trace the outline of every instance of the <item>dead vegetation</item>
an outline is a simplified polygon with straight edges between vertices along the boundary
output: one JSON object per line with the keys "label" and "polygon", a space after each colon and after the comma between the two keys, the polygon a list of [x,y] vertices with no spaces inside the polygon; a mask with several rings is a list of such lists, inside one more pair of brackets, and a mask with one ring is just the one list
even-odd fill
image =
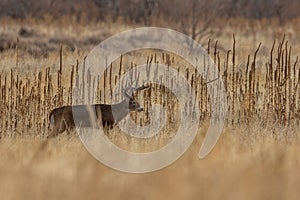
{"label": "dead vegetation", "polygon": [[[72,93],[74,87],[81,88],[88,84],[89,88],[96,88],[97,94],[86,94],[93,103],[104,103],[111,102],[112,90],[128,71],[141,64],[146,63],[148,67],[158,68],[158,63],[162,63],[174,69],[185,77],[195,91],[199,104],[202,120],[210,119],[210,100],[203,76],[199,74],[187,63],[182,59],[168,52],[162,52],[148,51],[125,54],[109,66],[103,77],[94,78],[86,83],[79,83],[77,78],[84,68],[80,69],[79,60],[74,60],[71,66],[65,66],[64,51],[63,45],[57,53],[57,71],[48,67],[36,70],[33,75],[24,76],[18,69],[12,69],[0,76],[1,100],[2,114],[9,117],[2,120],[0,130],[9,130],[2,132],[2,136],[30,134],[42,136],[47,134],[48,120],[48,114],[53,108],[65,105],[79,104],[80,100],[74,100]],[[233,38],[233,48],[222,55],[217,49],[217,42],[214,44],[208,43],[208,51],[220,72],[227,94],[228,108],[227,125],[233,125],[259,123],[263,126],[280,126],[299,125],[300,107],[300,87],[300,71],[297,56],[292,55],[292,48],[284,37],[281,41],[274,42],[265,63],[261,63],[264,67],[257,68],[257,60],[259,56],[260,44],[253,55],[248,55],[245,65],[237,64],[236,55],[236,40]],[[150,108],[154,100],[171,109],[175,106],[170,106],[172,101],[170,91],[165,89],[158,85],[153,85],[151,91],[146,93],[144,99],[151,99],[144,102],[146,108]],[[18,52],[22,51],[16,46],[14,61],[18,64],[19,57]],[[135,121],[141,124],[146,123],[147,115],[144,120],[135,117]],[[137,79],[140,74],[133,74],[133,79]],[[146,73],[156,73],[150,70]],[[192,112],[188,107],[186,112]],[[168,119],[174,119],[175,114]],[[204,68],[209,68],[203,63]],[[86,77],[92,77],[90,73]],[[170,109],[169,113],[173,113]]]}
{"label": "dead vegetation", "polygon": [[[75,101],[72,97],[72,88],[77,85],[76,76],[81,69],[80,64],[92,46],[113,33],[135,27],[127,25],[117,24],[118,28],[110,27],[103,28],[102,23],[91,27],[65,25],[65,31],[58,25],[45,26],[35,22],[28,26],[8,21],[0,33],[0,65],[2,70],[0,76],[0,111],[1,115],[0,126],[0,150],[1,154],[0,163],[0,192],[8,199],[18,199],[26,197],[33,199],[82,198],[80,199],[104,197],[108,199],[132,198],[149,199],[163,199],[167,196],[173,199],[242,199],[298,199],[299,195],[297,188],[300,178],[297,174],[299,166],[299,153],[300,93],[300,78],[298,37],[295,33],[297,25],[280,30],[272,31],[272,26],[277,26],[275,21],[248,22],[238,19],[232,19],[232,25],[224,28],[224,32],[216,39],[207,40],[204,45],[219,69],[227,91],[228,115],[224,132],[214,151],[205,160],[198,160],[197,155],[210,119],[210,100],[207,94],[207,88],[202,76],[194,71],[191,66],[181,58],[169,52],[153,51],[139,51],[124,55],[111,64],[104,77],[93,80],[89,83],[99,91],[93,98],[94,102],[107,103],[111,102],[111,89],[116,86],[116,82],[129,70],[142,63],[154,66],[158,63],[166,64],[185,76],[196,92],[202,116],[198,135],[188,152],[174,164],[158,172],[134,176],[114,171],[100,164],[86,152],[76,135],[69,136],[63,135],[43,146],[43,141],[48,133],[48,114],[53,108],[71,104]],[[156,103],[168,106],[168,122],[165,129],[155,138],[140,140],[130,137],[118,129],[106,134],[108,138],[113,141],[121,148],[138,152],[152,151],[160,148],[169,142],[172,138],[178,125],[177,104],[176,97],[166,88],[153,83],[150,90],[141,94],[142,103],[146,110],[143,114],[132,114],[131,118],[140,125],[149,123],[147,110]],[[287,30],[286,38],[282,35]],[[258,29],[257,33],[251,32]]]}

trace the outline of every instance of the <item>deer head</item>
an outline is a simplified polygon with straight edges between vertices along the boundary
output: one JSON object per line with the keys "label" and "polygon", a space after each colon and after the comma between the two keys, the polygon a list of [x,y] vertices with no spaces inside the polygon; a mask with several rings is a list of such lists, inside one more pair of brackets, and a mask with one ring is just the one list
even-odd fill
{"label": "deer head", "polygon": [[124,96],[125,96],[125,101],[129,103],[128,104],[129,111],[135,111],[139,112],[144,110],[143,109],[140,105],[136,100],[135,98],[138,91],[146,89],[150,88],[148,87],[150,86],[143,85],[139,87],[134,87],[130,86],[129,88],[127,85],[126,89],[122,88]]}

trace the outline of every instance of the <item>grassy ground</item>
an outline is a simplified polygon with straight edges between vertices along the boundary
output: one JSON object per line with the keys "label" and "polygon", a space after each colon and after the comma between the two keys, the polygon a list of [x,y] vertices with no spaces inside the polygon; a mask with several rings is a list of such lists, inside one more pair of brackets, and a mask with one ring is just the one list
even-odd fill
{"label": "grassy ground", "polygon": [[196,157],[206,128],[201,128],[200,133],[192,145],[184,155],[171,166],[155,172],[144,174],[126,174],[111,169],[101,164],[86,151],[77,136],[68,137],[63,135],[56,139],[49,141],[46,146],[42,148],[43,141],[35,138],[2,139],[0,149],[1,154],[0,167],[0,190],[2,198],[7,199],[123,199],[237,199],[298,199],[300,178],[298,171],[300,166],[299,151],[299,140],[296,135],[297,131],[292,129],[288,130],[277,129],[273,134],[272,131],[252,130],[249,135],[245,135],[245,128],[226,129],[212,153],[206,159],[200,160]]}

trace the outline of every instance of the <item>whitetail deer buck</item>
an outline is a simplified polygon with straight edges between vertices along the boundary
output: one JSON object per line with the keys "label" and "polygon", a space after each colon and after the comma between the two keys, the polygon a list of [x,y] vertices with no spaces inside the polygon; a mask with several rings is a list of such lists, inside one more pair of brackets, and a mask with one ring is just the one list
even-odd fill
{"label": "whitetail deer buck", "polygon": [[[69,106],[65,106],[57,108],[51,111],[49,116],[50,124],[52,127],[52,133],[46,138],[54,137],[63,132],[67,130],[71,130],[75,128],[75,123],[73,114],[76,113],[76,123],[81,127],[93,127],[96,125],[99,129],[99,126],[107,126],[111,128],[117,123],[127,116],[129,112],[134,111],[143,111],[143,109],[135,99],[135,96],[137,91],[149,88],[150,87],[145,85],[135,88],[131,87],[126,89],[122,89],[124,94],[125,98],[122,102],[115,104],[110,105],[108,104],[79,105]],[[130,90],[131,94],[127,94],[128,90]],[[96,122],[92,122],[92,119],[96,119]],[[90,117],[94,114],[94,118]]]}

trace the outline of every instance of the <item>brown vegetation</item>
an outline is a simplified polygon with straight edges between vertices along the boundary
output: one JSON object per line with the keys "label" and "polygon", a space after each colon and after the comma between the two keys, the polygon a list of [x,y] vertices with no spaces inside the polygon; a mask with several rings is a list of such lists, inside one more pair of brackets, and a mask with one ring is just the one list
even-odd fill
{"label": "brown vegetation", "polygon": [[[115,199],[167,199],[298,199],[300,195],[297,190],[300,180],[298,175],[299,163],[300,83],[299,52],[298,19],[293,19],[283,24],[276,18],[265,20],[249,20],[241,18],[220,19],[219,23],[224,25],[221,32],[210,26],[205,30],[211,34],[202,37],[201,41],[218,67],[226,88],[229,106],[226,127],[216,147],[208,157],[203,160],[198,160],[197,155],[210,119],[210,101],[203,77],[193,71],[191,66],[182,59],[172,53],[151,50],[132,52],[116,60],[106,72],[104,77],[94,80],[90,84],[99,89],[93,101],[103,103],[111,103],[111,90],[125,72],[142,63],[153,65],[159,62],[174,68],[186,77],[196,91],[202,115],[199,132],[191,148],[174,164],[160,171],[139,175],[124,174],[105,167],[89,155],[76,135],[62,135],[44,145],[44,141],[49,132],[48,114],[54,107],[73,104],[72,89],[77,84],[76,77],[85,56],[94,45],[114,33],[136,27],[137,24],[120,21],[92,22],[85,24],[69,16],[55,20],[48,16],[41,20],[28,17],[24,20],[1,19],[0,36],[0,111],[1,115],[0,126],[0,177],[0,191],[4,199],[42,199],[100,198]],[[150,90],[143,93],[140,99],[145,99],[142,104],[146,112],[130,115],[135,122],[142,125],[149,123],[147,109],[156,103],[168,106],[168,123],[158,136],[149,140],[138,140],[128,136],[118,129],[106,132],[108,138],[124,149],[140,152],[156,150],[168,143],[173,136],[178,125],[177,103],[175,96],[164,87],[153,83]]]}

